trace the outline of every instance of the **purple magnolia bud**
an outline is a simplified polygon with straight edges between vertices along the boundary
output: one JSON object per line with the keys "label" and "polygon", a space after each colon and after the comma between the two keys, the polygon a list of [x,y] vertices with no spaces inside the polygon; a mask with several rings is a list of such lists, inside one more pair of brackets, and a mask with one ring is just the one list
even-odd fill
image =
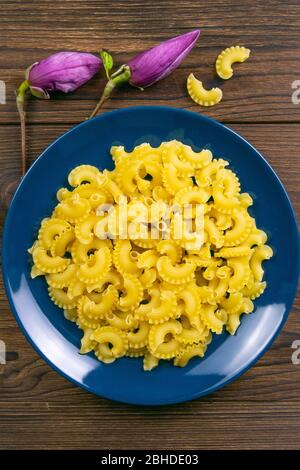
{"label": "purple magnolia bud", "polygon": [[61,91],[67,93],[73,91],[88,81],[100,69],[102,61],[97,57],[89,53],[73,52],[66,51],[56,53],[32,65],[26,72],[26,78],[33,94],[39,97],[49,98],[48,92],[55,91]]}
{"label": "purple magnolia bud", "polygon": [[92,118],[98,113],[103,104],[109,97],[115,87],[124,82],[128,82],[132,85],[143,89],[164,78],[179,66],[183,60],[193,48],[200,34],[200,30],[195,30],[168,40],[152,48],[137,55],[126,64],[122,66],[114,73],[110,75],[111,66],[112,59],[106,51],[106,57],[109,56],[110,60],[109,68],[104,64],[109,79],[106,85],[101,98],[89,117]]}
{"label": "purple magnolia bud", "polygon": [[178,67],[183,60],[193,48],[200,34],[200,30],[195,30],[165,41],[158,45],[146,51],[139,54],[129,61],[127,65],[129,66],[131,76],[130,77],[129,83],[135,86],[143,88],[147,87],[164,78],[169,75],[172,71]]}
{"label": "purple magnolia bud", "polygon": [[25,114],[24,110],[26,99],[29,93],[39,98],[46,99],[50,98],[49,92],[56,91],[61,91],[67,93],[73,91],[91,79],[95,73],[99,71],[102,63],[101,59],[89,53],[63,51],[49,56],[49,57],[31,65],[27,70],[25,74],[25,79],[19,87],[16,93],[16,101],[21,123],[22,151],[22,176],[26,171],[26,145],[25,122]]}

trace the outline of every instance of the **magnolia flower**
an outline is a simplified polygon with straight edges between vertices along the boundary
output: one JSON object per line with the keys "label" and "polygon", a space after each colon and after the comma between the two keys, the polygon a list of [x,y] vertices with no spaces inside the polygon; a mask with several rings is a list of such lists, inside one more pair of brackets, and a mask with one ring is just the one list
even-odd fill
{"label": "magnolia flower", "polygon": [[[137,55],[113,74],[109,76],[110,69],[112,68],[112,58],[106,52],[102,56],[103,62],[109,79],[107,83],[102,96],[99,102],[90,117],[95,116],[114,88],[121,83],[128,82],[133,86],[138,87],[142,89],[151,85],[169,75],[172,71],[178,67],[183,60],[193,48],[200,34],[200,30],[195,30],[165,41],[154,47]],[[106,64],[106,58],[109,57],[109,70]]]}
{"label": "magnolia flower", "polygon": [[22,143],[22,173],[24,176],[26,169],[26,147],[25,124],[25,114],[24,109],[27,96],[31,94],[39,98],[46,99],[50,98],[49,92],[56,91],[61,91],[67,93],[73,91],[88,81],[101,67],[101,59],[89,53],[71,52],[66,51],[54,54],[32,65],[26,70],[25,79],[19,87],[16,93],[16,101],[21,123]]}

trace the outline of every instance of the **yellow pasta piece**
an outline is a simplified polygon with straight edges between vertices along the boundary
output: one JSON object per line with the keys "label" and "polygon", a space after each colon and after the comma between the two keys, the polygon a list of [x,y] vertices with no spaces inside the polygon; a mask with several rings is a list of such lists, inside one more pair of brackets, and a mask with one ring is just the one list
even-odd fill
{"label": "yellow pasta piece", "polygon": [[176,338],[182,331],[182,327],[181,323],[176,320],[170,320],[166,322],[159,325],[154,325],[150,328],[149,337],[149,344],[150,352],[156,357],[160,359],[170,359],[175,357],[180,347],[180,342]]}
{"label": "yellow pasta piece", "polygon": [[78,270],[78,278],[83,282],[87,284],[93,284],[100,281],[102,277],[106,275],[110,269],[112,261],[110,251],[107,247],[103,247],[98,250],[93,254],[89,258],[87,262],[83,264],[81,264]]}
{"label": "yellow pasta piece", "polygon": [[176,141],[171,141],[165,147],[162,153],[162,160],[164,164],[170,163],[175,166],[178,172],[187,176],[194,176],[194,169],[193,165],[188,162],[183,160],[180,155],[181,147],[180,143]]}
{"label": "yellow pasta piece", "polygon": [[242,292],[244,296],[248,297],[252,300],[253,300],[261,296],[266,288],[267,284],[264,280],[264,282],[255,281],[250,287],[246,286],[242,289]]}
{"label": "yellow pasta piece", "polygon": [[65,270],[70,263],[70,260],[59,256],[54,256],[54,257],[49,254],[47,250],[39,246],[37,246],[33,251],[32,256],[35,264],[37,268],[45,273],[52,274],[61,272]]}
{"label": "yellow pasta piece", "polygon": [[81,308],[85,315],[92,320],[99,319],[105,319],[112,311],[117,302],[118,296],[117,289],[111,285],[107,287],[105,292],[101,294],[98,302],[91,300],[88,296],[84,296],[83,301],[81,305]]}
{"label": "yellow pasta piece", "polygon": [[241,193],[243,194],[238,194],[238,195],[240,202],[241,206],[247,209],[249,207],[253,204],[253,200],[251,196],[247,193]]}
{"label": "yellow pasta piece", "polygon": [[193,345],[190,345],[180,351],[178,355],[175,357],[174,361],[174,365],[177,366],[181,367],[185,367],[192,358],[197,357],[203,357],[207,348],[207,346],[201,343]]}
{"label": "yellow pasta piece", "polygon": [[78,315],[78,311],[76,307],[72,309],[64,309],[63,314],[64,312],[64,317],[68,320],[72,322],[76,322]]}
{"label": "yellow pasta piece", "polygon": [[221,307],[226,310],[226,312],[230,314],[237,313],[242,305],[243,301],[243,294],[240,292],[234,292],[236,293],[231,293],[228,298],[224,298],[220,303]]}
{"label": "yellow pasta piece", "polygon": [[204,324],[200,330],[192,326],[191,325],[187,316],[185,315],[181,315],[179,319],[183,327],[182,332],[176,337],[177,339],[180,343],[185,345],[190,344],[197,343],[202,340],[205,336],[205,329]]}
{"label": "yellow pasta piece", "polygon": [[143,367],[144,371],[150,371],[154,368],[158,366],[160,360],[149,352],[147,352],[144,356]]}
{"label": "yellow pasta piece", "polygon": [[147,250],[142,253],[138,254],[137,259],[137,267],[143,269],[149,269],[155,267],[159,258],[159,254],[154,250]]}
{"label": "yellow pasta piece", "polygon": [[213,255],[216,257],[227,258],[232,258],[237,257],[246,256],[250,254],[250,248],[247,246],[237,246],[235,247],[229,248],[226,247],[221,249]]}
{"label": "yellow pasta piece", "polygon": [[166,256],[159,257],[157,264],[157,269],[159,273],[163,280],[171,284],[185,284],[189,282],[193,279],[194,275],[195,267],[193,263],[186,262],[181,264],[173,265],[171,262],[170,258]]}
{"label": "yellow pasta piece", "polygon": [[177,307],[177,301],[175,293],[171,291],[161,291],[159,304],[151,309],[148,313],[147,318],[150,324],[156,324],[163,323],[169,319],[176,317]]}
{"label": "yellow pasta piece", "polygon": [[110,314],[105,316],[106,319],[109,324],[110,325],[114,327],[118,328],[122,330],[128,330],[134,328],[137,324],[137,322],[132,313],[133,312],[123,312],[115,310]]}
{"label": "yellow pasta piece", "polygon": [[181,261],[182,255],[182,249],[174,240],[170,239],[168,240],[162,240],[158,242],[156,246],[156,250],[162,255],[167,255],[174,264],[178,263]]}
{"label": "yellow pasta piece", "polygon": [[114,285],[117,289],[121,289],[123,286],[123,278],[121,274],[119,272],[112,268],[111,270],[106,273],[101,279],[101,280],[94,284],[89,284],[86,286],[87,292],[91,292],[95,290],[98,292],[102,292],[107,285],[110,284]]}
{"label": "yellow pasta piece", "polygon": [[77,316],[76,322],[78,326],[82,329],[87,328],[95,329],[101,326],[101,319],[97,318],[92,319],[88,316],[87,315],[83,309],[85,301],[85,297],[83,295],[77,302],[78,315]]}
{"label": "yellow pasta piece", "polygon": [[201,188],[195,187],[191,187],[193,188],[184,188],[179,191],[174,198],[174,202],[175,206],[177,204],[181,206],[185,204],[205,204],[208,200],[210,198],[210,194],[208,192]]}
{"label": "yellow pasta piece", "polygon": [[215,295],[214,291],[211,287],[207,285],[203,285],[198,287],[198,294],[201,302],[203,303],[207,303],[211,305],[215,305]]}
{"label": "yellow pasta piece", "polygon": [[116,268],[121,274],[128,273],[137,275],[140,271],[137,264],[137,261],[133,260],[129,253],[132,251],[132,246],[130,240],[117,240],[115,244],[113,255],[113,261]]}
{"label": "yellow pasta piece", "polygon": [[227,261],[229,267],[232,268],[233,272],[232,276],[230,277],[229,284],[228,292],[232,293],[233,292],[237,292],[245,286],[249,279],[250,275],[249,257],[250,256],[231,258]]}
{"label": "yellow pasta piece", "polygon": [[64,271],[54,274],[49,274],[46,278],[47,281],[50,286],[57,288],[65,288],[65,287],[69,286],[74,279],[76,275],[77,270],[77,266],[74,264],[69,264]]}
{"label": "yellow pasta piece", "polygon": [[105,247],[110,249],[111,245],[111,240],[100,240],[95,238],[88,244],[82,244],[77,240],[72,244],[71,251],[73,262],[79,265],[88,262],[90,256],[100,249],[105,248]]}
{"label": "yellow pasta piece", "polygon": [[225,234],[225,238],[224,243],[227,246],[233,246],[240,245],[248,236],[251,231],[252,226],[252,222],[250,217],[245,209],[241,209],[235,211],[231,216],[233,223],[233,227],[227,230]]}
{"label": "yellow pasta piece", "polygon": [[88,200],[80,197],[78,194],[74,194],[73,196],[62,201],[56,206],[55,213],[58,217],[67,221],[71,223],[77,223],[81,221],[88,216],[91,208],[90,204]]}
{"label": "yellow pasta piece", "polygon": [[91,214],[82,221],[75,225],[75,235],[78,240],[83,244],[88,244],[92,242],[94,238],[94,232],[93,234],[94,227],[100,218],[94,214]]}
{"label": "yellow pasta piece", "polygon": [[84,334],[82,338],[81,339],[81,344],[80,353],[83,354],[89,353],[91,351],[95,348],[97,344],[96,341],[91,339],[91,337],[93,333],[94,330],[90,328],[86,328],[85,330],[84,328]]}
{"label": "yellow pasta piece", "polygon": [[209,217],[214,219],[216,225],[219,230],[225,230],[231,227],[232,225],[232,220],[230,216],[231,215],[220,213],[222,212],[217,211],[215,207],[211,206],[211,207],[208,213]]}
{"label": "yellow pasta piece", "polygon": [[192,179],[187,176],[181,175],[175,166],[171,163],[165,165],[162,169],[162,178],[165,189],[172,195],[174,195],[180,190],[186,187],[192,187]]}
{"label": "yellow pasta piece", "polygon": [[217,58],[216,63],[216,72],[221,78],[226,80],[232,77],[233,73],[232,64],[236,62],[243,62],[249,58],[251,50],[241,46],[232,46],[227,48],[221,52]]}
{"label": "yellow pasta piece", "polygon": [[70,251],[69,248],[74,240],[75,238],[75,234],[73,228],[69,227],[68,228],[58,235],[52,243],[51,246],[51,255],[54,256],[59,256],[63,257],[66,253]]}
{"label": "yellow pasta piece", "polygon": [[151,313],[152,309],[158,307],[160,304],[160,289],[157,287],[151,289],[150,288],[148,293],[147,298],[143,299],[139,306],[135,311],[134,314],[136,318],[140,320],[144,320],[148,319],[148,314]]}
{"label": "yellow pasta piece", "polygon": [[148,343],[148,339],[150,328],[150,326],[148,322],[142,321],[132,331],[128,332],[127,337],[128,343],[130,348],[135,349],[139,349],[145,347]]}
{"label": "yellow pasta piece", "polygon": [[65,199],[71,196],[72,195],[72,191],[70,191],[66,188],[61,188],[57,191],[56,196],[57,199],[60,203],[63,199]]}
{"label": "yellow pasta piece", "polygon": [[35,265],[33,265],[31,269],[31,273],[30,274],[32,279],[33,279],[39,276],[45,275],[46,273],[40,269]]}
{"label": "yellow pasta piece", "polygon": [[240,244],[243,246],[247,246],[251,248],[256,245],[258,246],[263,245],[266,243],[267,239],[267,234],[263,231],[256,228],[253,228],[247,238]]}
{"label": "yellow pasta piece", "polygon": [[223,246],[225,242],[225,238],[222,232],[216,225],[214,221],[214,220],[207,216],[205,216],[204,221],[204,230],[207,232],[210,243],[216,246],[216,248],[219,248]]}
{"label": "yellow pasta piece", "polygon": [[152,192],[152,196],[154,200],[159,202],[161,201],[165,202],[169,202],[171,200],[172,196],[163,186],[157,186],[153,188]]}
{"label": "yellow pasta piece", "polygon": [[[200,214],[195,218],[194,218],[190,211],[191,207],[188,206],[187,214],[187,219],[184,212],[183,217],[180,213],[175,213],[171,224],[171,230],[170,228],[171,235],[179,246],[187,251],[196,250],[200,250],[205,239],[206,233],[203,234],[203,229],[204,223],[202,207],[201,205],[199,210]],[[188,258],[185,258],[185,261],[188,262]]]}
{"label": "yellow pasta piece", "polygon": [[91,338],[101,345],[105,345],[108,355],[110,354],[114,358],[118,358],[124,356],[127,350],[128,346],[128,341],[126,335],[123,331],[113,327],[109,326],[105,326],[98,328],[92,333]]}
{"label": "yellow pasta piece", "polygon": [[262,280],[264,272],[262,266],[262,262],[269,259],[273,256],[273,252],[272,248],[266,245],[262,245],[254,249],[254,252],[250,260],[250,267],[254,275],[255,280],[260,281]]}
{"label": "yellow pasta piece", "polygon": [[200,304],[201,300],[199,294],[196,284],[190,283],[177,294],[177,299],[178,305],[182,305],[182,311],[189,321],[191,325],[201,332],[202,327],[199,315],[200,313]]}
{"label": "yellow pasta piece", "polygon": [[212,152],[208,149],[204,149],[198,152],[195,152],[190,146],[186,145],[181,145],[180,150],[180,156],[183,161],[187,164],[192,166],[195,169],[200,169],[204,167],[205,167],[211,163],[213,157]]}
{"label": "yellow pasta piece", "polygon": [[205,89],[202,82],[195,77],[193,73],[190,73],[187,80],[187,88],[189,95],[193,101],[202,106],[208,107],[213,106],[217,104],[221,101],[223,94],[222,90],[219,88],[213,88],[209,90]]}
{"label": "yellow pasta piece", "polygon": [[207,304],[203,304],[201,305],[200,314],[201,318],[204,324],[213,332],[217,334],[221,334],[223,329],[224,323],[216,314],[216,306]]}
{"label": "yellow pasta piece", "polygon": [[65,231],[71,228],[70,224],[65,220],[57,218],[47,218],[42,221],[41,227],[39,231],[38,236],[39,245],[46,249],[52,248],[51,247],[56,238],[62,234]]}
{"label": "yellow pasta piece", "polygon": [[96,183],[87,183],[77,186],[71,193],[70,191],[69,196],[77,194],[81,197],[89,200],[90,203],[92,203],[91,197],[96,194],[96,195],[100,196],[101,203],[113,203],[113,199],[110,195],[108,191],[101,187]]}
{"label": "yellow pasta piece", "polygon": [[157,270],[154,268],[149,268],[151,269],[144,270],[140,276],[140,281],[144,289],[150,289],[153,285],[157,278]]}
{"label": "yellow pasta piece", "polygon": [[226,197],[231,197],[231,198],[236,196],[239,195],[240,189],[240,184],[239,180],[234,172],[228,169],[224,168],[221,169],[218,169],[217,173],[216,171],[216,182],[220,184],[221,184],[224,189],[224,193]]}
{"label": "yellow pasta piece", "polygon": [[49,294],[50,297],[54,304],[61,308],[68,310],[70,309],[74,309],[77,305],[77,301],[69,298],[68,294],[66,293],[68,292],[63,289],[55,288],[50,286],[48,290]]}
{"label": "yellow pasta piece", "polygon": [[123,295],[120,296],[118,304],[118,308],[123,311],[131,311],[137,308],[143,297],[143,288],[141,283],[138,278],[133,275],[127,273],[124,277],[123,289]]}
{"label": "yellow pasta piece", "polygon": [[233,214],[240,206],[240,200],[236,197],[231,197],[226,195],[225,188],[221,182],[215,181],[212,186],[212,195],[216,209],[220,212],[226,214]]}
{"label": "yellow pasta piece", "polygon": [[228,318],[226,324],[226,330],[232,335],[234,335],[237,329],[240,324],[240,318],[243,313],[244,313],[248,314],[252,312],[254,307],[252,302],[249,298],[244,298],[244,300],[239,310],[235,313],[228,315]]}
{"label": "yellow pasta piece", "polygon": [[[209,283],[208,287],[213,291],[214,295],[214,296],[211,303],[217,302],[216,303],[220,302],[223,297],[226,296],[228,289],[229,285],[230,269],[227,276],[225,277],[218,277],[218,271],[217,269],[216,275],[213,279],[209,281]],[[221,269],[226,268],[224,265]]]}
{"label": "yellow pasta piece", "polygon": [[68,289],[67,293],[69,298],[72,299],[76,298],[74,297],[79,297],[83,295],[85,291],[86,287],[86,284],[79,280],[76,275],[72,280],[71,279],[69,286],[68,284]]}
{"label": "yellow pasta piece", "polygon": [[196,171],[195,178],[196,182],[199,187],[203,187],[206,188],[210,186],[215,180],[216,173],[217,173],[220,168],[222,168],[226,167],[229,163],[226,161],[222,159],[215,159],[211,161],[211,163]]}
{"label": "yellow pasta piece", "polygon": [[99,344],[99,345],[95,347],[94,352],[99,361],[100,361],[106,364],[110,364],[114,362],[116,359],[112,354],[109,347],[105,344]]}
{"label": "yellow pasta piece", "polygon": [[83,183],[97,183],[99,180],[100,173],[97,167],[96,167],[89,165],[80,165],[75,168],[70,172],[68,177],[68,181],[71,186],[76,187],[82,184]]}
{"label": "yellow pasta piece", "polygon": [[144,348],[134,349],[128,348],[125,355],[132,358],[144,357],[147,353],[147,349],[146,347],[142,347]]}
{"label": "yellow pasta piece", "polygon": [[102,178],[102,184],[104,189],[107,190],[112,197],[115,202],[117,203],[124,194],[121,189],[118,185],[113,179],[109,177],[109,173],[106,169],[103,173]]}

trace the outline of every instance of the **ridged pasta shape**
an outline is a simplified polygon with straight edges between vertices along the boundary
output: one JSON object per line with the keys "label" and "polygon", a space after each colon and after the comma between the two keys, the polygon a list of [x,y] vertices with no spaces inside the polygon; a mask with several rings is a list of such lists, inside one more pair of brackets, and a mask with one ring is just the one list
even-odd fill
{"label": "ridged pasta shape", "polygon": [[226,80],[232,77],[233,73],[232,64],[236,62],[243,62],[249,58],[251,50],[241,46],[232,46],[227,48],[221,52],[217,58],[216,63],[216,72],[221,78]]}
{"label": "ridged pasta shape", "polygon": [[202,82],[195,77],[193,73],[188,76],[187,83],[187,88],[189,95],[193,101],[202,106],[208,107],[213,106],[217,104],[221,101],[223,94],[222,90],[219,88],[212,88],[209,90],[205,89]]}
{"label": "ridged pasta shape", "polygon": [[186,262],[174,265],[171,261],[169,257],[163,256],[158,259],[157,265],[157,269],[159,274],[163,280],[171,284],[185,284],[189,282],[193,279],[194,275],[195,267],[193,263]]}

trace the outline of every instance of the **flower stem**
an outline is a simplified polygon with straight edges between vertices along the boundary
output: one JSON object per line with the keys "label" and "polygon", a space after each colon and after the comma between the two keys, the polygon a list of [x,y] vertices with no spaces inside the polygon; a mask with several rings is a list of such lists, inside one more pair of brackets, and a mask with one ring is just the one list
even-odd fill
{"label": "flower stem", "polygon": [[130,77],[130,70],[128,66],[124,64],[117,72],[111,76],[111,78],[107,83],[105,87],[102,95],[99,101],[93,111],[89,117],[89,119],[94,117],[95,116],[96,116],[106,100],[110,97],[111,92],[118,86],[122,83],[128,82]]}
{"label": "flower stem", "polygon": [[108,81],[105,87],[102,95],[96,106],[93,111],[89,117],[89,119],[94,118],[92,117],[96,116],[106,100],[108,99],[111,93],[115,87],[115,84],[114,84],[112,79]]}
{"label": "flower stem", "polygon": [[24,109],[26,100],[26,96],[29,86],[27,79],[21,83],[16,93],[16,102],[19,115],[20,119],[21,129],[21,143],[22,161],[21,168],[22,176],[24,176],[26,172],[26,114]]}

